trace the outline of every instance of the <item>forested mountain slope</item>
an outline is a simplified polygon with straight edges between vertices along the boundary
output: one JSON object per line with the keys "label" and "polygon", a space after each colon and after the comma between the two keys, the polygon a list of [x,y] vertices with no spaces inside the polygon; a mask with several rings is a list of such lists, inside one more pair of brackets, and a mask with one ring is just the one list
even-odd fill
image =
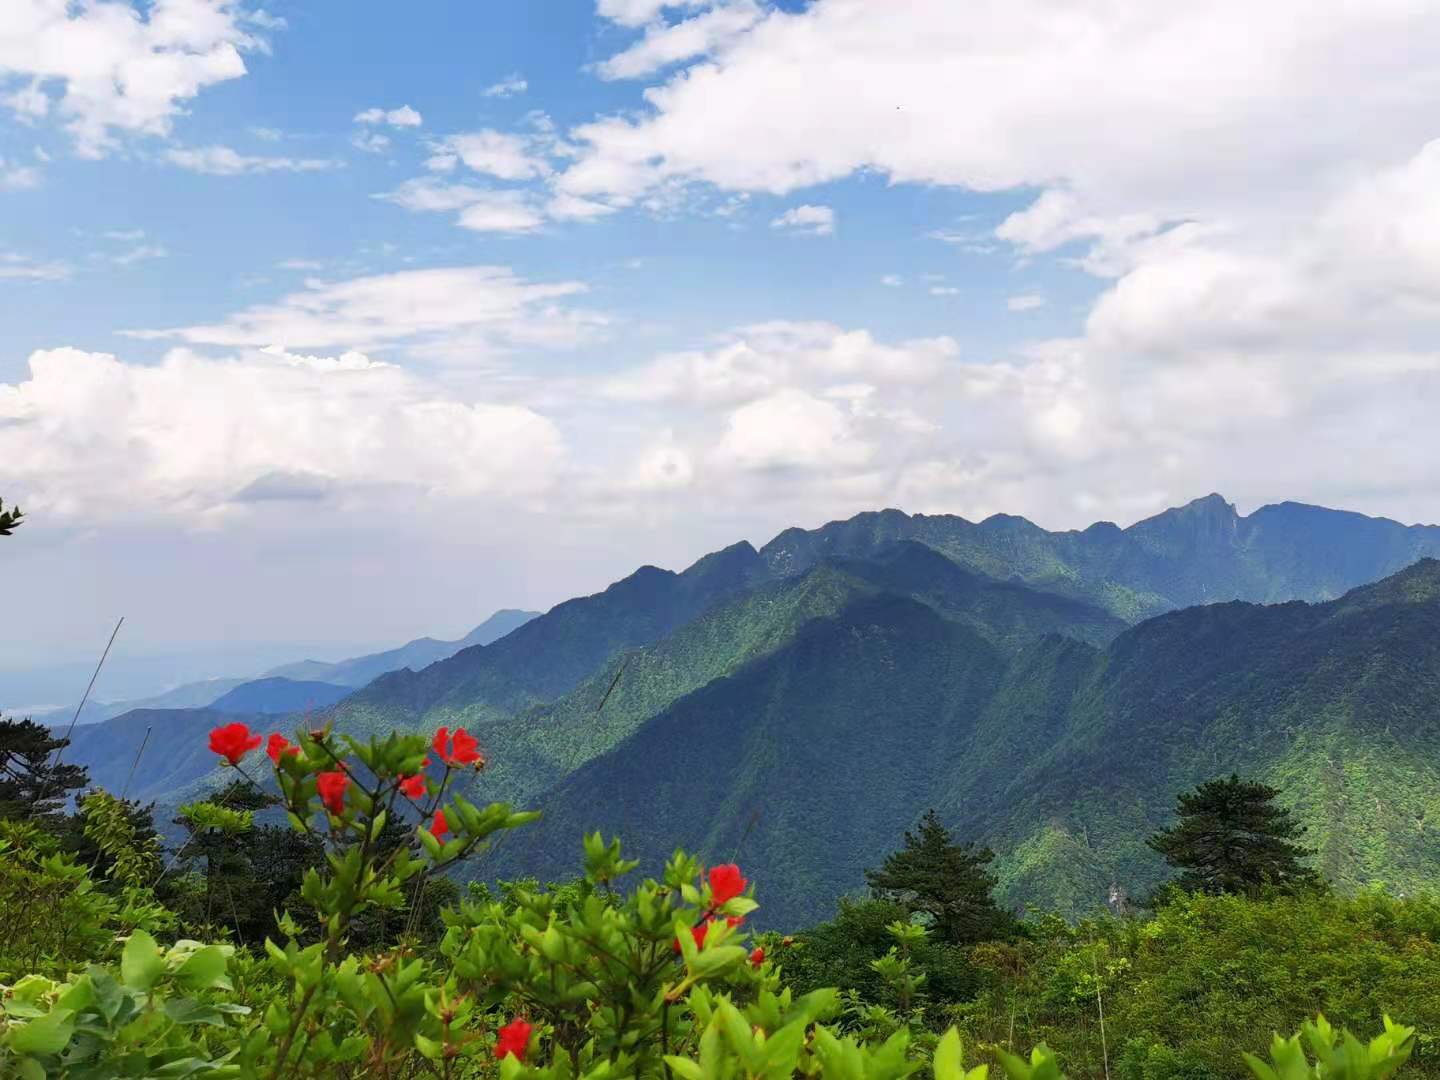
{"label": "forested mountain slope", "polygon": [[1316,864],[1341,887],[1381,881],[1412,889],[1440,881],[1440,852],[1427,833],[1440,813],[1440,562],[1428,561],[1327,604],[1216,604],[1163,615],[1126,632],[1104,649],[1048,636],[1008,657],[977,634],[909,598],[870,595],[805,626],[790,645],[680,700],[613,750],[584,765],[540,799],[547,818],[499,855],[495,872],[554,875],[568,864],[583,828],[599,827],[618,833],[652,865],[678,843],[723,861],[739,850],[767,886],[765,917],[780,926],[823,917],[836,894],[851,889],[929,804],[963,835],[993,844],[1007,899],[1075,912],[1097,906],[1113,884],[1136,896],[1161,880],[1162,868],[1143,838],[1168,821],[1176,792],[1235,769],[1281,786],[1320,849]]}

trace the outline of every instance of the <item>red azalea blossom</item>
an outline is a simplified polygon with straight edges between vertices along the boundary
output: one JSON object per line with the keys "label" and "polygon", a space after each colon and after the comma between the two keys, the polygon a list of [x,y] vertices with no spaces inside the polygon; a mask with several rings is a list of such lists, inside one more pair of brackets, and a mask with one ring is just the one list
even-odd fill
{"label": "red azalea blossom", "polygon": [[481,768],[485,763],[484,757],[478,752],[478,741],[463,728],[456,729],[452,737],[447,727],[442,727],[436,733],[432,746],[438,756],[448,765],[475,765]]}
{"label": "red azalea blossom", "polygon": [[756,947],[751,953],[749,958],[752,966],[758,968],[764,963],[765,957],[765,952],[763,947]]}
{"label": "red azalea blossom", "polygon": [[739,867],[732,863],[711,868],[709,872],[709,882],[712,892],[712,903],[718,906],[742,894],[748,884],[747,879],[742,876]]}
{"label": "red azalea blossom", "polygon": [[532,1030],[532,1025],[520,1018],[515,1018],[507,1025],[499,1029],[495,1049],[495,1057],[500,1060],[511,1053],[523,1062]]}
{"label": "red azalea blossom", "polygon": [[436,811],[429,831],[437,840],[449,833],[450,830],[443,809]]}
{"label": "red azalea blossom", "polygon": [[345,794],[350,782],[349,777],[342,771],[321,772],[316,778],[317,792],[328,811],[335,816],[343,815]]}
{"label": "red azalea blossom", "polygon": [[726,923],[727,927],[732,928],[739,926],[743,923],[743,917],[733,916],[728,916],[726,919]]}
{"label": "red azalea blossom", "polygon": [[266,752],[273,764],[278,766],[282,754],[298,755],[299,748],[290,743],[286,737],[277,732],[270,735],[267,743]]}
{"label": "red azalea blossom", "polygon": [[[702,948],[708,932],[710,921],[705,921],[691,928],[691,934],[697,950]],[[672,950],[677,954],[682,952],[678,937],[672,943]]]}
{"label": "red azalea blossom", "polygon": [[209,748],[226,759],[233,766],[237,765],[246,753],[260,746],[263,738],[259,735],[252,736],[247,725],[237,722],[212,729],[209,739]]}
{"label": "red azalea blossom", "polygon": [[408,799],[417,800],[422,798],[427,794],[426,778],[422,773],[400,778],[399,789]]}

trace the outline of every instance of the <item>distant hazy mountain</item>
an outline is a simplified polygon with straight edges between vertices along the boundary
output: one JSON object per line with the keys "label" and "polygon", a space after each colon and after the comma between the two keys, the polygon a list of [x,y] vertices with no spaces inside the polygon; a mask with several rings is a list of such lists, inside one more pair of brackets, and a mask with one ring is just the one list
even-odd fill
{"label": "distant hazy mountain", "polygon": [[209,709],[218,712],[245,714],[282,714],[320,709],[330,705],[351,693],[351,687],[322,682],[270,677],[244,683],[231,690],[210,704]]}
{"label": "distant hazy mountain", "polygon": [[[212,679],[182,685],[161,694],[133,700],[87,702],[78,721],[82,724],[91,724],[138,709],[186,709],[207,707],[240,686],[272,677],[290,681],[337,684],[351,689],[364,685],[380,674],[405,667],[418,669],[469,646],[493,642],[534,617],[538,613],[503,608],[458,641],[440,641],[429,638],[421,638],[395,649],[334,662],[308,660],[282,665],[259,676]],[[26,712],[38,722],[54,724],[71,721],[75,705]],[[344,693],[317,692],[294,708],[324,707],[343,697]],[[82,689],[89,676],[87,672],[77,683]],[[273,712],[286,710],[267,708],[259,711]],[[0,708],[14,709],[0,701]],[[265,700],[262,690],[257,700]]]}
{"label": "distant hazy mountain", "polygon": [[414,640],[396,649],[333,663],[306,660],[272,669],[265,675],[332,683],[357,688],[365,685],[385,673],[406,668],[417,671],[470,646],[487,645],[507,635],[537,616],[536,612],[503,608],[458,641],[443,641],[427,637]]}

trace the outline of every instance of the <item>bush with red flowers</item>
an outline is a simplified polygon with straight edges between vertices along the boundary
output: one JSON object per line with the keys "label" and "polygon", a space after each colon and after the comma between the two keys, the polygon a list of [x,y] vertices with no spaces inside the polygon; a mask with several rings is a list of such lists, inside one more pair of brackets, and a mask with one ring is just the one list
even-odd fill
{"label": "bush with red flowers", "polygon": [[[690,1080],[805,1077],[894,1080],[927,1070],[937,1080],[985,1080],[987,1067],[962,1068],[960,1036],[900,1028],[881,1036],[865,1020],[842,1034],[844,1000],[835,989],[796,995],[780,982],[774,959],[748,934],[745,919],[758,905],[738,864],[706,867],[678,851],[657,878],[615,888],[637,866],[597,833],[584,839],[584,879],[563,889],[513,887],[502,902],[481,893],[444,911],[445,934],[436,947],[421,951],[409,937],[368,952],[357,946],[356,922],[378,912],[415,910],[428,881],[534,817],[501,803],[478,808],[456,790],[456,780],[485,764],[475,739],[462,729],[425,738],[397,733],[364,741],[322,730],[263,738],[237,723],[213,731],[210,746],[223,763],[256,785],[253,806],[280,805],[292,827],[327,847],[325,866],[308,871],[299,893],[309,910],[281,911],[259,956],[225,942],[162,941],[164,919],[128,922],[118,909],[108,917],[122,936],[117,963],[101,952],[102,937],[88,937],[100,961],[0,985],[0,1076],[24,1078],[190,1077],[199,1080],[358,1080],[362,1077],[527,1080]],[[1273,1067],[1252,1060],[1255,1074],[1382,1080],[1410,1053],[1415,1033],[1391,1024],[1368,1048],[1343,1040],[1321,1020],[1306,1032],[1318,1062],[1311,1068],[1296,1042],[1276,1041]],[[132,911],[155,911],[146,889],[155,858],[126,858],[122,828],[100,830]],[[877,963],[903,1002],[920,984],[906,957],[924,928],[897,922],[895,951]],[[181,811],[198,836],[246,830],[253,810],[202,802]],[[1026,1061],[991,1047],[1013,1080],[1062,1080],[1054,1058],[1042,1045]],[[254,778],[244,762],[264,741],[271,776]],[[87,879],[83,865],[51,859],[51,873]],[[399,819],[406,821],[409,843],[382,843]],[[428,776],[429,752],[444,769]],[[0,858],[10,854],[0,829]]]}

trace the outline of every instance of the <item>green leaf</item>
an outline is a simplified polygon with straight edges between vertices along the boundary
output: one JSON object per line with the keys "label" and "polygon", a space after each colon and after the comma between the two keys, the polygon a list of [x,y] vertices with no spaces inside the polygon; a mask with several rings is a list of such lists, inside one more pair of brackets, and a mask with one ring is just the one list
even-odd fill
{"label": "green leaf", "polygon": [[130,936],[123,950],[121,960],[121,979],[127,986],[142,991],[148,991],[163,972],[165,964],[158,945],[150,935],[142,930],[136,930]]}
{"label": "green leaf", "polygon": [[229,989],[231,984],[225,975],[226,965],[226,956],[219,946],[211,945],[197,951],[186,960],[176,972],[176,982],[182,987],[189,990],[199,990],[215,988]]}
{"label": "green leaf", "polygon": [[960,1037],[956,1028],[951,1026],[942,1037],[935,1051],[933,1067],[935,1080],[964,1080],[964,1073],[962,1061],[962,1047]]}
{"label": "green leaf", "polygon": [[10,1045],[17,1053],[27,1056],[40,1056],[58,1054],[67,1046],[74,1032],[74,1024],[71,1011],[66,1009],[57,1009],[47,1015],[30,1021],[22,1026],[12,1028],[8,1036]]}

